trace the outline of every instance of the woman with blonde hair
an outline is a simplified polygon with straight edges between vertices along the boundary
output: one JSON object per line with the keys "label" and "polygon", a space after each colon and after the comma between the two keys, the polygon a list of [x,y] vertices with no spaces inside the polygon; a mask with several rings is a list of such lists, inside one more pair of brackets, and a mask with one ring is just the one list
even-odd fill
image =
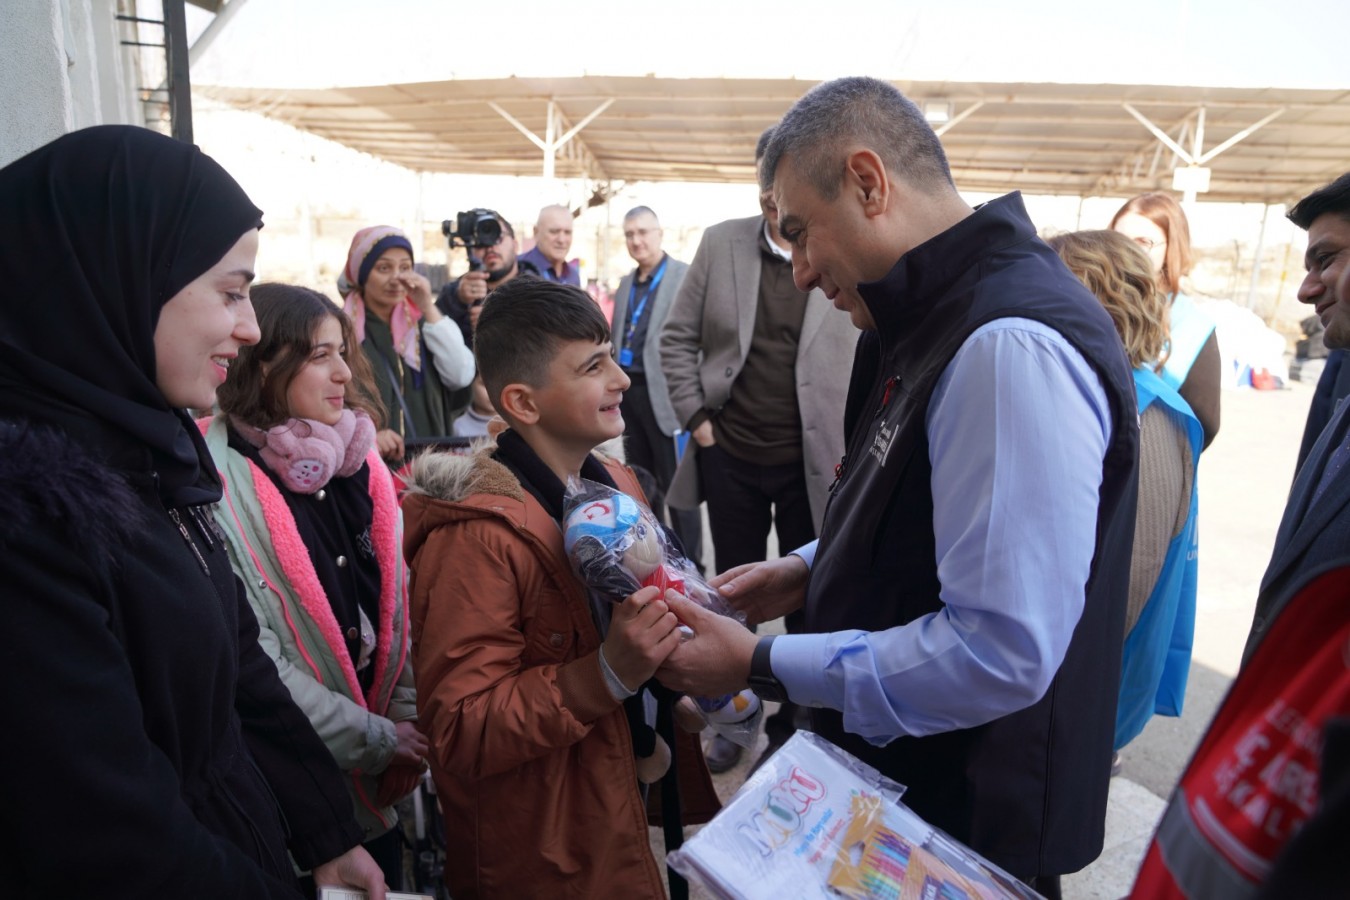
{"label": "woman with blonde hair", "polygon": [[1134,241],[1148,257],[1159,288],[1170,304],[1169,354],[1159,375],[1186,400],[1201,423],[1204,433],[1204,447],[1208,447],[1219,430],[1222,369],[1214,322],[1181,289],[1181,279],[1190,273],[1193,261],[1188,222],[1183,209],[1173,197],[1164,193],[1146,193],[1133,198],[1117,210],[1108,227]]}
{"label": "woman with blonde hair", "polygon": [[1202,445],[1202,426],[1182,396],[1161,377],[1168,345],[1168,301],[1156,284],[1150,261],[1130,239],[1114,231],[1089,231],[1056,236],[1047,242],[1108,311],[1120,334],[1132,364],[1140,418],[1139,494],[1131,569],[1115,746],[1117,751],[1135,737],[1154,713],[1177,716],[1181,713],[1190,661],[1196,601],[1196,468]]}

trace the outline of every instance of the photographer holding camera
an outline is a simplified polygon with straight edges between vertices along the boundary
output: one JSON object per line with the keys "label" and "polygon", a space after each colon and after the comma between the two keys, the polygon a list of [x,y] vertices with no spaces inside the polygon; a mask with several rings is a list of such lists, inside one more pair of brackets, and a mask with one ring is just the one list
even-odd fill
{"label": "photographer holding camera", "polygon": [[470,270],[459,278],[446,284],[441,290],[436,301],[437,308],[459,325],[467,345],[472,347],[472,333],[484,300],[495,289],[521,274],[539,277],[541,272],[534,265],[517,257],[517,246],[513,228],[507,220],[494,210],[479,208],[459,213],[454,223],[446,219],[441,228],[452,247],[464,246],[469,256]]}

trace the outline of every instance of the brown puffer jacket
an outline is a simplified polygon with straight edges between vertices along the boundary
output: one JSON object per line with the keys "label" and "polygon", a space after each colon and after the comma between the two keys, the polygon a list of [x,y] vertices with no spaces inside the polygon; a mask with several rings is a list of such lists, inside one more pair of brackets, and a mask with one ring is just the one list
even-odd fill
{"label": "brown puffer jacket", "polygon": [[[598,660],[600,638],[591,616],[588,596],[566,562],[559,526],[507,468],[490,458],[491,445],[470,457],[430,453],[417,461],[404,503],[406,556],[412,569],[409,596],[419,717],[432,747],[432,770],[447,823],[447,883],[455,899],[510,897],[665,897],[662,870],[652,856],[626,717],[605,687]],[[677,750],[687,821],[706,821],[718,805],[695,735],[682,735]],[[620,490],[642,497],[631,471],[614,460],[604,460]]]}

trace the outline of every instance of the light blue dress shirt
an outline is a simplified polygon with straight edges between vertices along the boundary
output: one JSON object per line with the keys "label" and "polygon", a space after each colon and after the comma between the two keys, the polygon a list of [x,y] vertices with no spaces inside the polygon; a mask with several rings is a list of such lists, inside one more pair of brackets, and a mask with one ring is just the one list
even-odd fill
{"label": "light blue dress shirt", "polygon": [[[936,385],[926,422],[931,466],[937,565],[943,609],[902,626],[871,633],[858,630],[777,637],[771,651],[772,670],[796,703],[842,710],[844,728],[879,746],[903,735],[918,736],[977,726],[1029,706],[1042,697],[1059,668],[1083,608],[1095,541],[1098,495],[1111,428],[1110,408],[1102,383],[1082,355],[1055,330],[1032,320],[1002,317],[979,328],[962,344]],[[795,552],[812,565],[815,542]]]}

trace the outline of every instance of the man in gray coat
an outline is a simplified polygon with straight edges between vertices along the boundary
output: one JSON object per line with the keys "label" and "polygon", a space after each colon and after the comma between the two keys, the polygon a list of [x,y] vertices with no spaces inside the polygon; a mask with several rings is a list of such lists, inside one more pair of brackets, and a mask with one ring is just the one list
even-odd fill
{"label": "man in gray coat", "polygon": [[[776,527],[779,549],[785,554],[817,537],[830,487],[844,450],[843,412],[858,331],[819,289],[804,294],[793,284],[790,247],[778,232],[771,196],[760,194],[762,215],[720,223],[706,230],[661,334],[661,358],[675,415],[692,437],[691,445],[681,461],[667,499],[672,507],[692,508],[706,498],[717,571],[766,559],[770,524]],[[795,709],[789,703],[765,724],[771,752],[792,734]],[[707,752],[711,770],[724,771],[736,763],[741,748],[717,737]],[[771,130],[761,137],[756,157],[761,155]],[[786,625],[791,632],[800,624],[790,616]]]}
{"label": "man in gray coat", "polygon": [[[620,409],[625,423],[626,461],[650,471],[662,492],[669,492],[677,464],[676,439],[681,424],[671,404],[659,354],[658,337],[689,266],[662,251],[662,229],[654,210],[640,205],[626,213],[623,222],[626,249],[638,266],[621,280],[614,301],[612,324],[612,344],[617,361],[632,381]],[[670,508],[670,520],[689,560],[702,571],[701,515],[698,510]]]}

